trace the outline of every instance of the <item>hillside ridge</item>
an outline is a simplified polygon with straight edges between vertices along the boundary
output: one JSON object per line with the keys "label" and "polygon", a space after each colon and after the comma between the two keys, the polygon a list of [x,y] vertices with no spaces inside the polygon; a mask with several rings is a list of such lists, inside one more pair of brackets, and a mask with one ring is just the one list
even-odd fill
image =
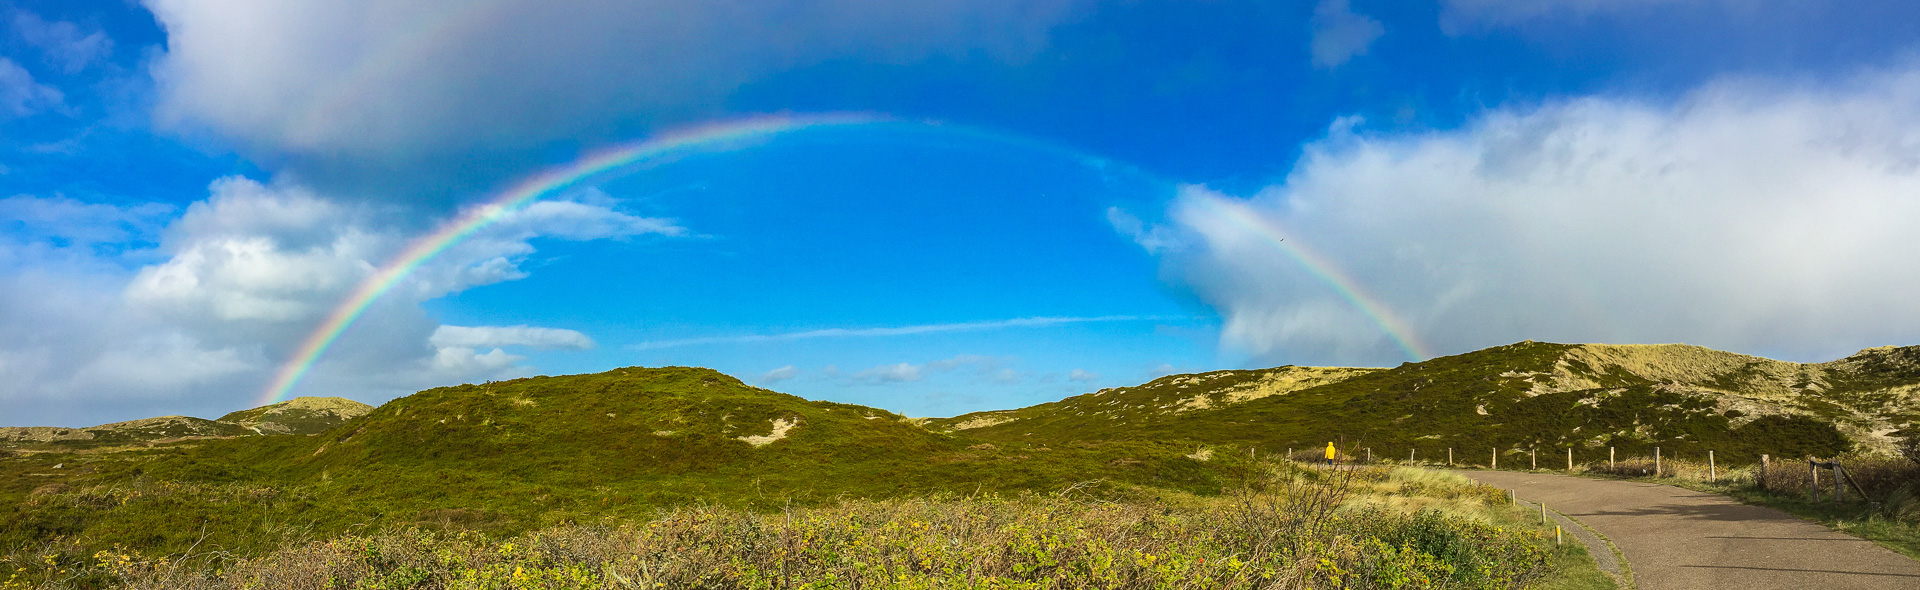
{"label": "hillside ridge", "polygon": [[299,397],[290,400],[230,413],[216,420],[176,415],[130,420],[80,428],[35,426],[25,427],[0,427],[0,446],[16,449],[49,450],[60,448],[91,448],[159,443],[187,439],[316,434],[372,411],[373,406],[345,398],[331,397]]}
{"label": "hillside ridge", "polygon": [[[976,413],[928,421],[931,428],[967,432],[990,439],[1058,442],[1086,438],[1152,438],[1295,445],[1331,438],[1361,439],[1393,446],[1515,444],[1529,446],[1716,448],[1762,453],[1850,446],[1889,450],[1891,432],[1920,413],[1920,346],[1874,347],[1840,359],[1818,363],[1795,363],[1683,344],[1563,344],[1525,341],[1391,368],[1286,367],[1164,376],[1139,386],[1108,389],[1029,407]],[[1282,376],[1294,377],[1293,387],[1277,387],[1268,395],[1242,396],[1235,394]]]}

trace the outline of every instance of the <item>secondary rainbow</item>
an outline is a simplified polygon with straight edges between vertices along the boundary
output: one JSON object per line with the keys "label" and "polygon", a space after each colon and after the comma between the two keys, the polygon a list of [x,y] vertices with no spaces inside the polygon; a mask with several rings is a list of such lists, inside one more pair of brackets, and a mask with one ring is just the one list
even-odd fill
{"label": "secondary rainbow", "polygon": [[735,149],[778,134],[813,128],[881,123],[890,119],[868,115],[834,114],[797,117],[757,117],[689,128],[664,134],[655,138],[593,154],[572,163],[526,179],[477,206],[468,209],[436,231],[417,240],[355,288],[301,344],[292,357],[279,369],[259,400],[259,406],[281,402],[332,345],[363,314],[370,305],[425,262],[478,231],[501,220],[516,209],[543,196],[580,184],[601,174],[653,158],[705,148]]}
{"label": "secondary rainbow", "polygon": [[1379,327],[1385,335],[1413,361],[1423,361],[1433,356],[1407,322],[1396,314],[1391,308],[1363,289],[1359,283],[1347,275],[1329,260],[1310,249],[1298,240],[1288,240],[1288,235],[1280,227],[1251,210],[1248,206],[1209,195],[1196,195],[1188,201],[1201,209],[1203,213],[1225,221],[1255,236],[1275,249],[1291,257],[1313,276],[1332,287],[1335,292]]}

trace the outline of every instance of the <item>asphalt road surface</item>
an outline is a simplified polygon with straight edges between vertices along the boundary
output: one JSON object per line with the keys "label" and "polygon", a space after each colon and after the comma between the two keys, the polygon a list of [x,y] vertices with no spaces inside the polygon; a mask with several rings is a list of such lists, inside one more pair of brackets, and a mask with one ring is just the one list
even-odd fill
{"label": "asphalt road surface", "polygon": [[1545,503],[1550,510],[1574,518],[1609,538],[1625,557],[1637,587],[1643,590],[1764,589],[1821,590],[1856,589],[1920,590],[1920,561],[1773,509],[1742,504],[1727,497],[1657,484],[1499,471],[1467,471],[1463,475],[1503,489],[1512,489],[1520,500]]}

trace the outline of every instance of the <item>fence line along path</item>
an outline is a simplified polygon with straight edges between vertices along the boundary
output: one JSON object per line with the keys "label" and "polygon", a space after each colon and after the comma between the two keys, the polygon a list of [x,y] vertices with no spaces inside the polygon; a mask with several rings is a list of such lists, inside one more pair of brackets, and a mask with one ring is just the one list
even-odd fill
{"label": "fence line along path", "polygon": [[1769,508],[1742,504],[1727,497],[1658,484],[1518,472],[1468,471],[1462,475],[1513,492],[1519,499],[1546,503],[1556,511],[1580,521],[1609,538],[1622,552],[1640,590],[1740,589],[1909,590],[1920,588],[1920,562],[1879,546]]}

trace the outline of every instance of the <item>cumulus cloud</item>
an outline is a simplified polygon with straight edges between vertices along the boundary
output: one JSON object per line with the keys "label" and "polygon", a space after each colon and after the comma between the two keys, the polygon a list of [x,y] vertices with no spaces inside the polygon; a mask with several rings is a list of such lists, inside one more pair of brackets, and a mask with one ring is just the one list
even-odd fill
{"label": "cumulus cloud", "polygon": [[[179,211],[165,205],[112,206],[57,197],[16,196],[0,200],[0,334],[15,335],[0,344],[0,366],[10,378],[0,389],[0,398],[44,408],[54,401],[172,399],[172,412],[204,403],[211,412],[231,411],[253,399],[272,372],[347,295],[418,237],[421,227],[372,204],[331,200],[299,186],[263,183],[236,177],[213,182],[208,198]],[[514,212],[426,262],[373,304],[309,373],[301,389],[375,399],[449,382],[522,376],[531,370],[508,347],[587,349],[594,341],[578,331],[530,326],[442,326],[428,317],[420,303],[455,291],[526,275],[520,268],[539,239],[587,240],[678,233],[677,225],[618,212],[606,204],[555,201]]]}
{"label": "cumulus cloud", "polygon": [[0,119],[25,117],[51,109],[56,109],[64,106],[64,94],[57,89],[37,82],[28,71],[12,60],[0,56]]}
{"label": "cumulus cloud", "polygon": [[175,396],[193,388],[220,386],[263,365],[257,348],[213,344],[193,333],[137,312],[118,295],[127,282],[129,260],[144,255],[137,249],[102,244],[156,242],[160,218],[170,207],[154,205],[117,206],[84,203],[61,197],[14,196],[0,201],[0,328],[8,337],[0,340],[0,373],[8,377],[0,386],[0,400],[14,407],[49,399],[97,401],[111,399],[128,406]]}
{"label": "cumulus cloud", "polygon": [[[1068,17],[1076,0],[939,0],[915,2],[856,0],[799,3],[674,0],[573,2],[435,0],[401,3],[372,0],[298,0],[266,3],[231,0],[143,0],[168,34],[167,51],[152,68],[161,92],[159,118],[182,128],[212,130],[264,154],[320,161],[309,170],[337,169],[342,158],[387,171],[464,154],[525,152],[551,142],[616,138],[659,126],[710,118],[737,88],[772,74],[833,60],[900,64],[944,55],[1020,60],[1041,48],[1052,25]],[[489,167],[467,166],[464,173],[486,172]]]}
{"label": "cumulus cloud", "polygon": [[1366,54],[1371,44],[1384,34],[1384,26],[1378,21],[1352,11],[1348,0],[1320,0],[1310,21],[1312,32],[1310,42],[1311,59],[1314,66],[1321,68],[1333,68],[1345,63],[1354,57]]}
{"label": "cumulus cloud", "polygon": [[248,179],[234,177],[213,182],[210,199],[194,203],[168,230],[163,245],[170,255],[167,261],[141,269],[127,290],[129,300],[189,323],[238,320],[283,322],[314,317],[370,271],[371,261],[394,248],[399,237],[360,230],[361,213],[318,198],[300,187],[274,189]]}
{"label": "cumulus cloud", "polygon": [[1920,215],[1920,72],[1904,69],[1871,73],[1828,86],[1748,79],[1720,81],[1670,103],[1599,96],[1489,112],[1455,130],[1379,135],[1339,131],[1309,146],[1286,181],[1244,198],[1188,186],[1169,213],[1189,243],[1162,260],[1224,317],[1223,343],[1274,362],[1392,363],[1423,344],[1441,355],[1516,341],[1681,342],[1818,360],[1866,346],[1911,342],[1920,337],[1920,309],[1909,301],[1920,285],[1920,235],[1911,225]]}
{"label": "cumulus cloud", "polygon": [[63,21],[48,21],[35,14],[24,11],[14,11],[10,19],[11,29],[16,38],[41,50],[44,54],[48,64],[70,74],[79,72],[91,65],[107,58],[112,52],[113,42],[102,30],[85,31],[74,23]]}
{"label": "cumulus cloud", "polygon": [[1076,368],[1070,371],[1067,377],[1069,381],[1082,382],[1090,382],[1098,380],[1100,376],[1099,374]]}

